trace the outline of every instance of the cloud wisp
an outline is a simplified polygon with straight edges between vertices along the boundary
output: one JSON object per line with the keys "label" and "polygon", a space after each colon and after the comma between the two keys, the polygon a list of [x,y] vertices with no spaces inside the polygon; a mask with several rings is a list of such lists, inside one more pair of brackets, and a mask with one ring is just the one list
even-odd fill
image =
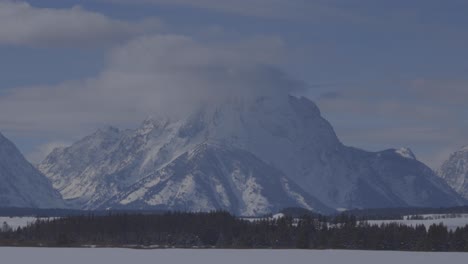
{"label": "cloud wisp", "polygon": [[40,8],[34,7],[26,2],[22,2],[6,0],[0,0],[0,44],[14,45],[45,46],[75,46],[84,47],[92,45],[101,45],[110,44],[144,34],[160,30],[162,25],[158,19],[154,18],[150,18],[137,22],[132,22],[116,20],[99,13],[88,11],[78,6],[66,9],[46,8]]}
{"label": "cloud wisp", "polygon": [[210,10],[218,12],[243,16],[248,17],[255,17],[265,19],[295,20],[300,21],[320,21],[324,18],[342,19],[348,21],[361,21],[360,17],[328,1],[294,0],[238,0],[234,1],[228,0],[199,0],[195,1],[191,0],[100,0],[108,2],[127,4],[150,4],[178,6]]}

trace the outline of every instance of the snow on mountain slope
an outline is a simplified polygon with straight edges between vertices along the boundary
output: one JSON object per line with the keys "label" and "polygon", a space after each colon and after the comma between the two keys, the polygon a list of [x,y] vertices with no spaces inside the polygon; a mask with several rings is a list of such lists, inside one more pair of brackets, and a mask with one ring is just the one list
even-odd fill
{"label": "snow on mountain slope", "polygon": [[[371,157],[366,159],[359,172],[361,176],[359,184],[366,183],[360,187],[359,191],[355,192],[353,198],[369,207],[397,207],[408,206],[439,207],[461,205],[467,201],[460,197],[427,166],[413,158],[403,157],[394,150],[387,150],[382,152],[372,153]],[[380,191],[380,195],[375,194],[376,191]]]}
{"label": "snow on mountain slope", "polygon": [[457,192],[462,196],[468,200],[468,146],[465,146],[451,155],[448,160],[444,162],[438,172],[439,176],[443,179]]}
{"label": "snow on mountain slope", "polygon": [[183,154],[162,169],[138,182],[106,203],[103,207],[120,208],[131,208],[146,209],[150,208],[161,209],[203,211],[221,209],[247,216],[265,214],[278,211],[283,208],[294,206],[307,208],[315,211],[324,213],[333,211],[303,191],[280,172],[246,151],[208,143],[204,143]]}
{"label": "snow on mountain slope", "polygon": [[[75,201],[77,206],[83,208],[99,208],[114,196],[129,192],[128,188],[146,177],[156,174],[183,154],[192,152],[196,147],[206,142],[214,143],[225,148],[245,151],[278,170],[305,192],[332,208],[353,208],[399,206],[427,206],[458,205],[465,202],[428,168],[417,160],[408,149],[392,150],[373,153],[345,146],[338,139],[332,127],[322,116],[317,106],[307,98],[285,97],[259,97],[251,99],[230,99],[223,103],[203,107],[188,117],[175,119],[160,118],[146,120],[139,129],[122,131],[112,128],[101,130],[67,148],[54,150],[39,166],[40,170],[51,179],[54,185],[66,199]],[[140,192],[131,192],[136,202],[144,194]],[[176,189],[185,188],[179,180]],[[267,173],[260,173],[265,177],[269,177]],[[192,180],[188,178],[184,181],[188,183]],[[217,202],[209,200],[212,204]]]}
{"label": "snow on mountain slope", "polygon": [[26,160],[13,143],[6,138],[0,132],[0,207],[19,207],[42,208],[61,208],[65,206],[59,193],[53,189],[51,184],[48,179]]}
{"label": "snow on mountain slope", "polygon": [[411,150],[412,149],[406,148],[402,147],[404,148],[402,148],[395,150],[396,153],[405,158],[416,160],[416,156],[415,155]]}

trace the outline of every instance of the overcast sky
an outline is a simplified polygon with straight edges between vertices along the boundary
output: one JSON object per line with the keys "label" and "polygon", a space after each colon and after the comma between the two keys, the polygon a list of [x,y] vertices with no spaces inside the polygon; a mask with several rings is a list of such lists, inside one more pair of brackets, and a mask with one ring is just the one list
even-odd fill
{"label": "overcast sky", "polygon": [[192,102],[226,96],[234,91],[250,97],[258,93],[276,93],[299,92],[316,102],[345,144],[373,151],[402,146],[410,147],[418,158],[434,168],[451,152],[468,144],[468,12],[468,2],[464,0],[253,0],[72,0],[11,1],[0,0],[0,131],[13,140],[31,161],[38,162],[54,147],[70,143],[105,125],[133,128],[146,117],[176,104],[182,106],[172,111],[188,111]]}

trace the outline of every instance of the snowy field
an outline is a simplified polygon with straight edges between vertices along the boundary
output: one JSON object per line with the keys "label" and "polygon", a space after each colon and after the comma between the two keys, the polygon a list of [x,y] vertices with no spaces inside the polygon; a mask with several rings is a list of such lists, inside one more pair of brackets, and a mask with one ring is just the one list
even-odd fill
{"label": "snowy field", "polygon": [[454,216],[448,215],[440,215],[432,214],[430,215],[419,215],[424,219],[413,220],[409,220],[410,216],[406,216],[404,220],[374,220],[366,221],[370,224],[377,224],[379,225],[383,223],[397,223],[406,225],[410,226],[414,226],[423,224],[427,228],[433,224],[438,224],[443,223],[450,230],[454,230],[458,227],[463,227],[468,225],[468,214],[463,214]]}
{"label": "snowy field", "polygon": [[200,249],[196,250],[182,249],[144,250],[122,249],[77,249],[25,248],[0,248],[0,262],[7,264],[42,263],[52,264],[56,263],[79,264],[87,263],[116,264],[143,263],[168,263],[175,264],[221,263],[225,264],[256,263],[281,264],[288,263],[345,264],[356,264],[375,263],[384,264],[407,263],[416,264],[465,263],[468,258],[468,253],[435,253],[415,252],[363,251],[325,250],[321,251],[313,250],[206,250]]}

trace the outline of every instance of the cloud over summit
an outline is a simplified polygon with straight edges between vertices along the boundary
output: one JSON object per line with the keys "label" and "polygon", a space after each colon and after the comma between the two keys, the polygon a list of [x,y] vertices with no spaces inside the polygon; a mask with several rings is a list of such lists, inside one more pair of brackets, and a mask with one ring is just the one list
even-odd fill
{"label": "cloud over summit", "polygon": [[[193,112],[195,108],[204,103],[216,103],[230,97],[254,98],[258,96],[285,96],[293,89],[304,88],[302,83],[291,79],[283,72],[275,66],[277,55],[281,53],[281,43],[275,38],[261,37],[233,43],[204,44],[190,37],[178,35],[153,35],[136,38],[109,51],[107,65],[97,77],[69,82],[51,86],[16,88],[0,98],[0,113],[8,113],[15,112],[15,116],[0,114],[0,123],[5,124],[4,129],[13,131],[55,133],[66,135],[72,133],[83,134],[86,129],[92,130],[105,124],[126,126],[136,124],[149,115],[166,115],[175,117]],[[263,46],[263,52],[256,52],[259,46]]]}

